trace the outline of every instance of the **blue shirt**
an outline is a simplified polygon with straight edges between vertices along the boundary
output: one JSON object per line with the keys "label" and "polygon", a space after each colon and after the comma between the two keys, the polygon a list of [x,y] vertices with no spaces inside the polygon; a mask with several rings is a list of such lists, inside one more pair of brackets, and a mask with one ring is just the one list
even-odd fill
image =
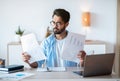
{"label": "blue shirt", "polygon": [[[56,39],[54,35],[55,34],[51,34],[51,35],[42,41],[41,46],[43,52],[47,58],[46,61],[46,66],[49,67],[57,67],[56,64],[56,59],[57,61],[56,57],[57,59],[56,54]],[[73,67],[77,66],[77,63],[71,61],[63,60],[63,66],[66,67]],[[38,63],[38,67],[41,67],[42,65],[45,61],[46,60],[42,60],[37,62]],[[68,33],[69,33],[69,32],[68,31]]]}

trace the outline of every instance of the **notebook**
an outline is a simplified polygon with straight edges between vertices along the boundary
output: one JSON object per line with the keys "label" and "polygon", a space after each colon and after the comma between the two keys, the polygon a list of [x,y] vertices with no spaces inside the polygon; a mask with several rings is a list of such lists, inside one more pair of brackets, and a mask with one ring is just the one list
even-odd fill
{"label": "notebook", "polygon": [[0,70],[0,73],[12,73],[24,71],[24,68],[21,68],[23,69],[19,69],[10,71],[4,71]]}
{"label": "notebook", "polygon": [[112,68],[114,60],[115,53],[106,53],[108,54],[104,54],[90,55],[86,55],[84,63],[84,66],[83,71],[75,71],[73,72],[83,76],[84,77],[94,76],[105,75],[110,75],[112,72]]}
{"label": "notebook", "polygon": [[0,73],[11,73],[15,72],[22,71],[24,70],[24,66],[22,65],[7,65],[9,66],[4,66],[0,67]]}

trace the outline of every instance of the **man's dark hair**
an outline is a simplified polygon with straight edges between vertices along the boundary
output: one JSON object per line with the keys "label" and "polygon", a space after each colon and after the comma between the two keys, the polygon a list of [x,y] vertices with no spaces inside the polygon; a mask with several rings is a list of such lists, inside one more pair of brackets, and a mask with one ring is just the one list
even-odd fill
{"label": "man's dark hair", "polygon": [[65,23],[69,22],[70,17],[70,13],[64,9],[55,9],[53,13],[52,17],[55,15],[60,16]]}

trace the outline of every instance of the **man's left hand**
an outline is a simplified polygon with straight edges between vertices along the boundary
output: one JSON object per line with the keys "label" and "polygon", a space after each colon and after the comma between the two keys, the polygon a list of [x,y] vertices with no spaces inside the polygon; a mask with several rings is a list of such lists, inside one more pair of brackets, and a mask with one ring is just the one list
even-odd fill
{"label": "man's left hand", "polygon": [[85,56],[86,56],[86,52],[84,51],[80,51],[78,55],[77,56],[80,60],[80,61],[81,66],[84,66],[84,62],[83,64],[84,60]]}

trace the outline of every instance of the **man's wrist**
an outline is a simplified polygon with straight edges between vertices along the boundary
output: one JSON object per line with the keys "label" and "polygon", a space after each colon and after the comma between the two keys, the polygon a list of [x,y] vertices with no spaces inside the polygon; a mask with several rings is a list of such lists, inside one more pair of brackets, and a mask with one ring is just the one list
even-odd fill
{"label": "man's wrist", "polygon": [[32,62],[34,63],[28,63],[30,67],[35,68],[39,67],[38,66],[37,62]]}

